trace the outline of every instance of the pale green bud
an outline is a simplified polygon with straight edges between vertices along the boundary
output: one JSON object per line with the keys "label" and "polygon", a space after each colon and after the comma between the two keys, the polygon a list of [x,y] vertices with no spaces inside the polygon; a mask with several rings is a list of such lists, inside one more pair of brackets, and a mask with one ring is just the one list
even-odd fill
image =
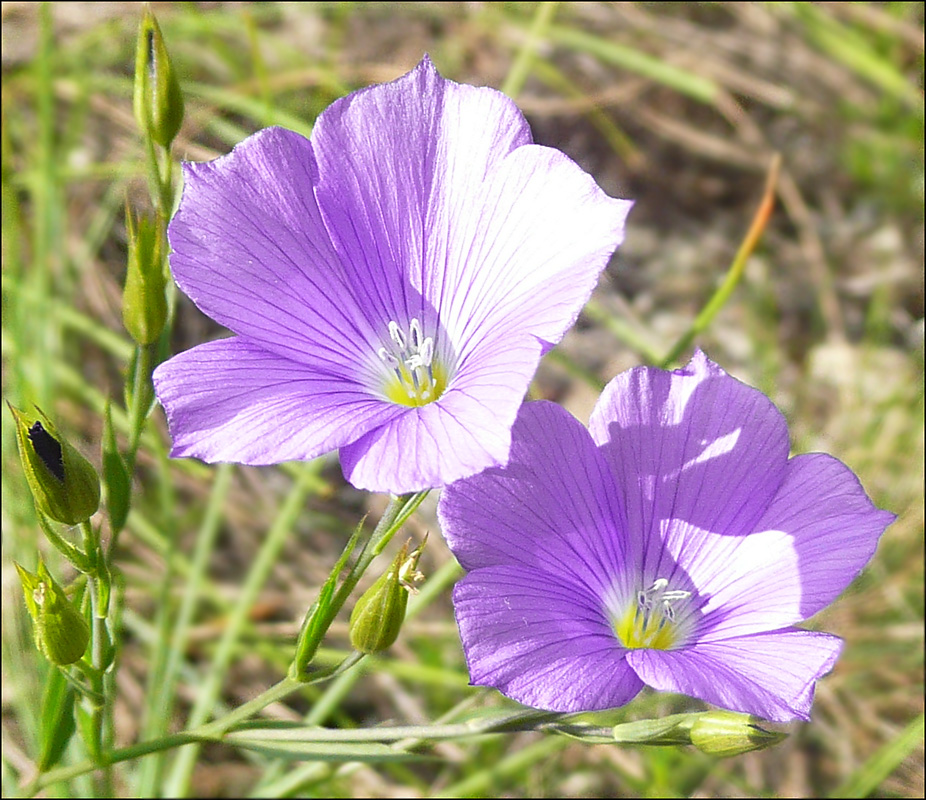
{"label": "pale green bud", "polygon": [[139,128],[165,149],[169,147],[181,125],[184,113],[184,101],[159,26],[150,9],[146,7],[139,30],[137,45],[133,105],[135,117]]}
{"label": "pale green bud", "polygon": [[427,541],[426,537],[421,544],[409,554],[408,549],[410,541],[405,544],[396,556],[389,568],[358,600],[351,614],[349,626],[351,644],[358,651],[369,654],[381,651],[392,645],[396,640],[405,616],[408,594],[418,592],[414,585],[425,577],[416,569],[422,551]]}
{"label": "pale green bud", "polygon": [[98,510],[100,499],[100,485],[97,473],[93,466],[59,434],[54,424],[40,409],[36,409],[38,415],[28,415],[9,405],[15,420],[20,457],[24,472],[38,509],[53,520],[69,525],[76,525],[89,519]]}
{"label": "pale green bud", "polygon": [[136,227],[131,210],[126,206],[126,224],[128,248],[127,272],[123,298],[123,323],[133,339],[140,345],[147,345],[156,341],[162,332],[167,316],[166,289],[166,277],[163,261],[163,226],[159,218],[140,217]]}
{"label": "pale green bud", "polygon": [[36,646],[53,664],[64,666],[76,662],[83,656],[90,638],[89,626],[83,616],[67,598],[63,590],[53,579],[40,558],[36,574],[32,574],[18,564],[15,564],[22,583],[27,607],[33,620]]}
{"label": "pale green bud", "polygon": [[758,725],[759,718],[726,711],[710,711],[698,716],[690,731],[691,743],[704,753],[721,757],[727,757],[765,748],[776,744],[788,737],[786,733],[766,730]]}

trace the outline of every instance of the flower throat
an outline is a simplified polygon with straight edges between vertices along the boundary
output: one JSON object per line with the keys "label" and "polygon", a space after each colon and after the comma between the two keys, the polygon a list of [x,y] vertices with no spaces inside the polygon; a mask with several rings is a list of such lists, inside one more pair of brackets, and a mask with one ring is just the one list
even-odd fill
{"label": "flower throat", "polygon": [[388,326],[390,339],[393,344],[392,348],[381,347],[378,352],[379,357],[392,371],[383,388],[386,398],[397,404],[412,407],[423,406],[439,398],[444,392],[447,382],[446,372],[442,365],[434,360],[434,337],[424,337],[419,319],[412,318],[407,336],[395,321],[390,321]]}
{"label": "flower throat", "polygon": [[630,604],[625,613],[614,621],[614,630],[622,645],[629,649],[641,649],[646,648],[664,650],[674,649],[683,637],[677,624],[676,606],[689,598],[691,593],[687,591],[675,590],[667,590],[668,582],[664,577],[656,580],[650,588],[637,593],[636,603]]}

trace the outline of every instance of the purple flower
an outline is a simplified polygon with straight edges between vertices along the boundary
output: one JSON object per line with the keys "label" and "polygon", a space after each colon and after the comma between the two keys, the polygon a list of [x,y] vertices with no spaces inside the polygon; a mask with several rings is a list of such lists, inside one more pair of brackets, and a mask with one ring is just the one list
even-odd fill
{"label": "purple flower", "polygon": [[645,684],[659,690],[688,694],[722,707],[778,721],[809,718],[815,681],[831,669],[842,647],[837,636],[792,627],[832,602],[871,558],[881,533],[895,516],[874,508],[851,470],[825,453],[790,458],[786,422],[766,396],[732,378],[699,351],[686,368],[672,372],[642,367],[620,374],[604,389],[587,429],[556,405],[545,402],[526,403],[516,420],[509,463],[446,488],[438,510],[446,540],[469,573],[454,589],[454,605],[473,685],[490,685],[523,704],[561,712],[598,710],[627,704]]}
{"label": "purple flower", "polygon": [[513,103],[499,92],[445,81],[426,57],[412,72],[391,83],[358,91],[332,104],[318,119],[311,140],[279,127],[260,131],[214,162],[184,165],[185,186],[180,207],[170,225],[171,265],[176,282],[204,312],[237,335],[185,351],[159,367],[154,376],[157,394],[168,415],[174,455],[253,464],[309,459],[339,447],[345,477],[358,488],[403,493],[439,486],[507,461],[511,426],[540,357],[571,326],[621,237],[630,202],[608,198],[585,172],[559,151],[532,144],[528,125]]}

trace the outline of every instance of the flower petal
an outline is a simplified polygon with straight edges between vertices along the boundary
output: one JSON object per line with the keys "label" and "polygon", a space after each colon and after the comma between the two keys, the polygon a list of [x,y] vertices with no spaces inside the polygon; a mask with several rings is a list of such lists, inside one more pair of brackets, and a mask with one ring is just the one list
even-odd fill
{"label": "flower petal", "polygon": [[463,366],[469,353],[481,347],[505,348],[505,341],[525,331],[552,346],[575,321],[612,254],[624,238],[624,223],[632,203],[607,197],[591,177],[559,151],[535,145],[519,147],[498,164],[478,193],[468,199],[454,195],[455,186],[446,187],[438,197],[440,202],[432,230],[433,254],[429,273],[432,283],[426,290],[452,337]]}
{"label": "flower petal", "polygon": [[400,493],[447,485],[455,481],[475,475],[488,467],[506,463],[511,445],[511,427],[540,355],[540,346],[537,340],[522,340],[520,345],[499,353],[486,353],[478,367],[456,376],[445,393],[435,402],[397,414],[391,422],[341,450],[341,461],[345,476],[356,487],[371,491]]}
{"label": "flower petal", "polygon": [[699,529],[686,523],[671,521],[665,528],[665,554],[658,575],[671,579],[673,573],[663,574],[672,558],[687,577],[676,582],[696,590],[697,596],[689,608],[698,616],[691,637],[702,642],[780,629],[804,618],[799,613],[802,583],[793,541],[788,535],[777,531],[765,531],[743,536],[729,536]]}
{"label": "flower petal", "polygon": [[[797,620],[808,618],[835,600],[874,555],[881,534],[897,517],[893,514],[874,507],[854,473],[839,460],[826,454],[815,453],[796,456],[788,463],[785,480],[765,514],[756,526],[756,530],[783,532],[792,540],[797,559],[802,589]],[[766,591],[766,585],[758,582],[754,590],[760,594]]]}
{"label": "flower petal", "polygon": [[166,412],[173,441],[172,457],[198,457],[208,462],[228,461],[256,465],[310,459],[339,447],[386,422],[401,409],[378,400],[353,385],[316,374],[303,365],[271,353],[237,336],[200,345],[158,366],[153,377],[157,395]]}
{"label": "flower petal", "polygon": [[[893,514],[874,508],[854,474],[838,460],[822,453],[797,456],[788,462],[785,479],[765,515],[757,524],[757,531],[746,537],[726,537],[710,534],[684,537],[679,560],[694,577],[700,591],[711,596],[701,611],[706,614],[697,637],[705,642],[788,625],[808,618],[835,600],[871,559],[883,530],[896,518]],[[699,558],[700,563],[692,567],[691,557]]]}
{"label": "flower petal", "polygon": [[[421,300],[431,267],[440,260],[431,253],[429,216],[433,206],[465,215],[475,202],[486,173],[511,150],[531,141],[528,125],[513,103],[495,90],[464,86],[443,79],[426,56],[414,70],[393,82],[361,90],[333,103],[319,118],[312,133],[322,180],[316,192],[334,241],[365,307],[401,324],[426,315]],[[453,206],[445,207],[439,196],[451,184],[457,189]],[[441,222],[455,226],[456,217]]]}
{"label": "flower petal", "polygon": [[373,330],[350,289],[313,197],[317,173],[312,144],[299,134],[280,128],[267,128],[246,139],[229,154],[208,163],[184,164],[184,188],[180,206],[170,225],[171,269],[178,284],[202,311],[226,327],[281,356],[303,362],[324,363],[337,374],[354,374],[350,364],[375,352],[381,332]]}
{"label": "flower petal", "polygon": [[645,684],[657,690],[687,694],[723,708],[756,715],[772,721],[784,722],[796,719],[809,720],[815,682],[833,668],[842,646],[841,639],[827,634],[790,628],[777,631],[700,644],[677,650],[635,650],[627,652],[627,660]]}
{"label": "flower petal", "polygon": [[316,193],[334,242],[365,304],[387,319],[406,320],[416,317],[435,327],[428,314],[437,313],[451,340],[443,346],[463,364],[473,347],[503,347],[511,335],[529,333],[548,343],[556,343],[576,318],[610,256],[623,238],[624,221],[631,203],[605,196],[591,177],[558,150],[532,145],[526,122],[514,103],[496,90],[460,85],[442,78],[426,57],[413,72],[387,85],[361,91],[334,103],[320,118],[312,135],[322,180]]}
{"label": "flower petal", "polygon": [[506,565],[476,569],[457,584],[453,593],[454,607],[472,684],[493,686],[512,699],[533,707],[562,712],[599,710],[619,706],[633,698],[643,685],[628,667],[621,649],[596,598],[568,575],[554,576],[522,567]]}
{"label": "flower petal", "polygon": [[512,429],[511,453],[507,466],[491,469],[445,488],[437,511],[445,538],[464,568],[471,569],[500,564],[515,564],[552,574],[571,574],[602,597],[625,567],[619,530],[621,515],[609,471],[583,426],[559,406],[542,400],[523,405]]}
{"label": "flower petal", "polygon": [[[658,557],[662,548],[658,544],[669,520],[679,520],[706,531],[732,535],[750,534],[775,495],[783,479],[790,445],[784,418],[764,394],[730,377],[699,350],[685,369],[668,372],[644,366],[618,375],[606,386],[591,417],[589,429],[615,475],[628,518],[629,530],[645,550]],[[643,572],[649,573],[653,567],[647,563]]]}

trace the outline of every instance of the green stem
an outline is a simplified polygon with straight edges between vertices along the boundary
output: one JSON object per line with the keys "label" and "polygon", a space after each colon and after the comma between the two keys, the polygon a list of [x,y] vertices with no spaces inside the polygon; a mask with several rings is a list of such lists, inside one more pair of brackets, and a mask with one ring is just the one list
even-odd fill
{"label": "green stem", "polygon": [[[257,713],[272,703],[277,702],[306,686],[306,682],[286,677],[260,695],[217,720],[177,734],[169,735],[105,753],[104,762],[106,766],[187,745],[222,741],[224,733],[232,726]],[[56,782],[69,780],[97,769],[101,765],[91,761],[85,761],[78,764],[49,771],[41,774],[23,790],[25,794],[31,796]],[[339,675],[359,661],[363,654],[354,653],[339,665],[318,675],[310,683],[324,681]]]}
{"label": "green stem", "polygon": [[96,578],[89,575],[87,589],[90,597],[91,609],[91,661],[92,669],[84,673],[90,678],[92,690],[99,700],[85,696],[82,701],[90,721],[89,741],[85,742],[96,765],[102,768],[99,787],[100,797],[113,796],[112,772],[106,749],[106,727],[107,713],[112,707],[110,699],[106,697],[104,680],[106,652],[108,645],[108,638],[106,634],[106,621],[99,606],[99,598]]}
{"label": "green stem", "polygon": [[[338,589],[326,604],[320,596],[317,606],[312,613],[311,623],[303,626],[296,648],[296,652],[289,674],[296,679],[307,679],[312,676],[308,668],[322,638],[368,567],[417,508],[428,494],[430,489],[415,494],[393,497],[363,550]],[[352,548],[356,541],[352,538],[347,547]],[[344,557],[334,569],[339,569]]]}
{"label": "green stem", "polygon": [[155,143],[147,132],[144,136],[146,151],[146,161],[148,170],[149,192],[158,210],[166,221],[172,207],[172,195],[170,183],[172,165],[168,152],[165,160],[168,166],[165,168],[166,176],[162,176],[160,164]]}
{"label": "green stem", "polygon": [[256,714],[269,705],[283,699],[303,687],[303,683],[287,676],[270,688],[251,700],[238,707],[220,719],[199,728],[201,734],[208,737],[221,738],[225,732],[236,724]]}
{"label": "green stem", "polygon": [[67,541],[57,533],[42,511],[36,507],[36,516],[44,532],[52,545],[60,552],[82,573],[88,573],[92,570],[91,557],[79,548]]}
{"label": "green stem", "polygon": [[128,450],[126,456],[126,463],[130,476],[134,470],[134,463],[140,440],[151,405],[153,398],[153,390],[151,382],[151,374],[153,366],[153,345],[136,345],[134,369],[131,379],[131,407],[129,411],[129,433]]}

